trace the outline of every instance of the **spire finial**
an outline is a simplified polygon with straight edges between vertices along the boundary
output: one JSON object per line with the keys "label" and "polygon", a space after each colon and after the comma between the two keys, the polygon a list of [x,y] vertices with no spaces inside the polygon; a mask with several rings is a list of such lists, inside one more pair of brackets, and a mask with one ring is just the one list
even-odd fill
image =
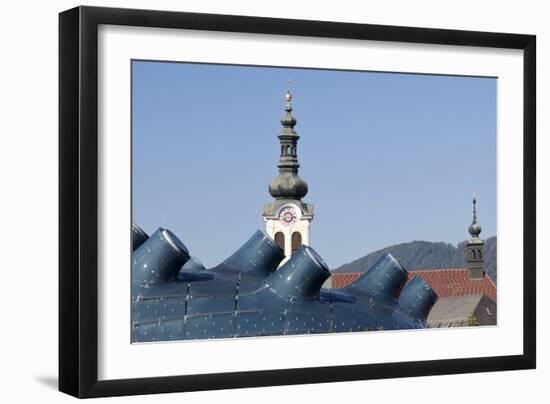
{"label": "spire finial", "polygon": [[476,204],[477,202],[476,193],[474,189],[472,198],[473,206],[473,223],[477,223],[476,210]]}
{"label": "spire finial", "polygon": [[477,211],[476,207],[477,203],[477,198],[475,190],[474,190],[472,198],[473,208],[473,216],[472,223],[469,227],[469,232],[472,236],[473,237],[478,237],[481,232],[481,227],[477,222]]}
{"label": "spire finial", "polygon": [[287,92],[285,96],[286,106],[286,110],[292,110],[290,103],[292,99],[292,95],[290,89],[290,84],[291,82],[289,78],[287,81]]}
{"label": "spire finial", "polygon": [[292,107],[291,105],[292,95],[290,91],[290,79],[288,79],[287,82],[288,86],[287,91],[285,95],[285,102],[286,100],[285,111],[286,111],[285,115],[281,121],[283,127],[292,129],[296,124],[296,120],[292,115]]}

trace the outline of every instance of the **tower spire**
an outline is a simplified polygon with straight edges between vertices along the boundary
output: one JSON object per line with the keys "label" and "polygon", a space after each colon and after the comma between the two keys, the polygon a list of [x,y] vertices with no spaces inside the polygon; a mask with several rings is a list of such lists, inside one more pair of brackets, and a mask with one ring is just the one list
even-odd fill
{"label": "tower spire", "polygon": [[297,122],[292,113],[293,109],[291,103],[293,97],[290,88],[290,79],[288,82],[289,87],[285,95],[285,113],[281,121],[283,127],[278,136],[280,143],[280,157],[278,165],[279,171],[279,176],[272,180],[269,186],[269,191],[272,196],[277,199],[292,199],[299,200],[307,194],[308,190],[307,183],[298,176],[298,170],[300,166],[297,154],[297,143],[300,137],[294,129]]}
{"label": "tower spire", "polygon": [[469,227],[469,232],[473,239],[474,238],[478,238],[480,233],[481,233],[482,228],[481,227],[477,222],[477,212],[476,207],[477,203],[477,199],[475,191],[473,193],[473,197],[472,201],[473,205],[473,216],[472,223]]}
{"label": "tower spire", "polygon": [[476,202],[477,204],[476,193],[474,189],[473,194],[473,200],[472,198],[473,206],[473,223],[475,223],[477,222],[476,211]]}

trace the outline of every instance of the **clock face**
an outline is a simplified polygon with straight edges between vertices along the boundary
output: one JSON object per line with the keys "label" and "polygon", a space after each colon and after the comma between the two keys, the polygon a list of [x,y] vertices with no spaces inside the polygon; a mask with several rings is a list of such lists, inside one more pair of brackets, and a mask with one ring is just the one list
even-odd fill
{"label": "clock face", "polygon": [[295,209],[292,207],[285,207],[280,211],[279,215],[279,219],[283,225],[290,225],[296,222],[297,218],[297,214]]}

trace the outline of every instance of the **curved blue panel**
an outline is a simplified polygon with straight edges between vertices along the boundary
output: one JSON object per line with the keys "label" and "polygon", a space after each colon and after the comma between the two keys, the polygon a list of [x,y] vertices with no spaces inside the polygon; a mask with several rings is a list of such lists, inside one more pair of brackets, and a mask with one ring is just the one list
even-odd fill
{"label": "curved blue panel", "polygon": [[176,279],[180,282],[201,281],[213,280],[215,277],[215,273],[204,271],[187,271],[181,270]]}
{"label": "curved blue panel", "polygon": [[191,257],[182,267],[180,272],[196,272],[201,271],[205,269],[204,265],[195,257]]}
{"label": "curved blue panel", "polygon": [[132,240],[132,251],[134,251],[142,245],[149,237],[138,225],[134,224],[133,223],[131,228]]}
{"label": "curved blue panel", "polygon": [[267,234],[262,231],[258,230],[246,243],[220,265],[211,270],[229,273],[245,273],[250,276],[265,277],[272,273],[278,266],[284,257],[284,253]]}
{"label": "curved blue panel", "polygon": [[376,263],[361,276],[345,288],[346,291],[353,294],[356,293],[367,294],[371,296],[383,296],[397,299],[401,291],[407,280],[408,275],[406,271],[391,254],[387,253],[379,258]]}
{"label": "curved blue panel", "polygon": [[174,281],[181,268],[190,258],[186,247],[171,231],[160,228],[133,253],[133,285],[142,285],[145,283],[152,283],[160,281]]}
{"label": "curved blue panel", "polygon": [[177,277],[177,281],[181,282],[198,281],[211,280],[215,278],[215,273],[205,271],[204,265],[195,257],[191,257],[182,267]]}
{"label": "curved blue panel", "polygon": [[323,282],[331,275],[325,263],[314,250],[310,247],[302,245],[291,257],[285,264],[267,278],[266,282],[278,295],[284,299],[299,298],[314,298],[318,297]]}
{"label": "curved blue panel", "polygon": [[404,288],[399,299],[399,304],[402,309],[416,318],[426,320],[431,309],[438,299],[437,295],[424,279],[419,276],[415,276]]}
{"label": "curved blue panel", "polygon": [[353,296],[340,289],[334,289],[330,290],[326,289],[321,289],[319,297],[320,301],[329,303],[336,302],[340,302],[355,303],[357,299]]}

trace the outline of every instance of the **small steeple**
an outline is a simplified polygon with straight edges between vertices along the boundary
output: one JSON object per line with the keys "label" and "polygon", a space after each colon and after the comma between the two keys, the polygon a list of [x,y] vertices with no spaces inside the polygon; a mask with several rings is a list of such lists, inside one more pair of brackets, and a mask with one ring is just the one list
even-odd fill
{"label": "small steeple", "polygon": [[469,227],[469,232],[473,239],[474,238],[479,238],[479,234],[480,234],[482,230],[481,226],[477,223],[477,215],[476,208],[477,200],[475,190],[473,193],[473,197],[472,201],[473,205],[473,218],[472,223]]}
{"label": "small steeple", "polygon": [[484,241],[479,238],[482,228],[477,222],[477,212],[476,210],[477,200],[475,192],[473,194],[473,216],[472,223],[469,227],[468,230],[471,236],[466,245],[466,261],[470,279],[482,279],[485,277],[484,262]]}

